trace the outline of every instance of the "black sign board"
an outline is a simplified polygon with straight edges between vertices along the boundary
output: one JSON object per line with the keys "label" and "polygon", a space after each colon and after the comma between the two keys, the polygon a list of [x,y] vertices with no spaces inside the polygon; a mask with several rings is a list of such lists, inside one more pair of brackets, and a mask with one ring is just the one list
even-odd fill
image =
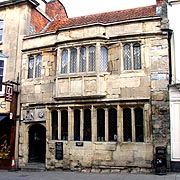
{"label": "black sign board", "polygon": [[83,142],[76,142],[76,146],[83,146]]}
{"label": "black sign board", "polygon": [[55,147],[56,154],[54,155],[56,155],[56,159],[59,160],[63,160],[63,142],[56,142]]}

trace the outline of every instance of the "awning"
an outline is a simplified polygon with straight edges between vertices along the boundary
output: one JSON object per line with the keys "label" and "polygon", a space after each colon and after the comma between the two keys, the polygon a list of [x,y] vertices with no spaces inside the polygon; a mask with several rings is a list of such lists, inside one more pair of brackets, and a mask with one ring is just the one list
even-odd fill
{"label": "awning", "polygon": [[6,115],[0,115],[0,122],[6,118],[8,116]]}

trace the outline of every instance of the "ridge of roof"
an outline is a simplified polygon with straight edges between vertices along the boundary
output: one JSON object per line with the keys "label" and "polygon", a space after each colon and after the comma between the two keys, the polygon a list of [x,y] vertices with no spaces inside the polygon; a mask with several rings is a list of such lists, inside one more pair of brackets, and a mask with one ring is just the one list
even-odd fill
{"label": "ridge of roof", "polygon": [[101,23],[106,24],[116,22],[120,22],[128,20],[144,18],[153,17],[157,17],[156,12],[156,5],[150,5],[152,6],[147,6],[134,8],[121,10],[106,12],[99,13],[82,16],[75,17],[62,19],[63,20],[57,19],[55,18],[51,25],[47,30],[46,32],[55,31],[61,28],[67,28],[71,27],[89,25],[87,24]]}

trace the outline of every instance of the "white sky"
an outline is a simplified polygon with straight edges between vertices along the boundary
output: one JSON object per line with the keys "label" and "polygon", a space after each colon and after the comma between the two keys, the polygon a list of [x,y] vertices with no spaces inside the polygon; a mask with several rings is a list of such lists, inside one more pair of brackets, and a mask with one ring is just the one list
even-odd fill
{"label": "white sky", "polygon": [[156,4],[156,0],[60,0],[64,6],[68,15],[68,17],[73,17],[86,15],[98,13],[102,12],[106,12],[110,11],[126,9],[137,7],[146,6]]}

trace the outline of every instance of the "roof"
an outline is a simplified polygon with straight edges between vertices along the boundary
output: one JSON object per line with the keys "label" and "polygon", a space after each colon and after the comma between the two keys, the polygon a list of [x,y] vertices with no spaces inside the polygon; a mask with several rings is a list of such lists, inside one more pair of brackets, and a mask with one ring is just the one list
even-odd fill
{"label": "roof", "polygon": [[156,5],[152,5],[152,6],[141,7],[137,8],[123,10],[108,12],[95,14],[84,16],[77,17],[73,18],[58,19],[55,18],[51,25],[47,30],[46,32],[55,31],[62,28],[67,28],[81,26],[93,24],[97,23],[106,24],[118,22],[121,22],[129,20],[138,19],[144,18],[157,17],[156,12]]}

